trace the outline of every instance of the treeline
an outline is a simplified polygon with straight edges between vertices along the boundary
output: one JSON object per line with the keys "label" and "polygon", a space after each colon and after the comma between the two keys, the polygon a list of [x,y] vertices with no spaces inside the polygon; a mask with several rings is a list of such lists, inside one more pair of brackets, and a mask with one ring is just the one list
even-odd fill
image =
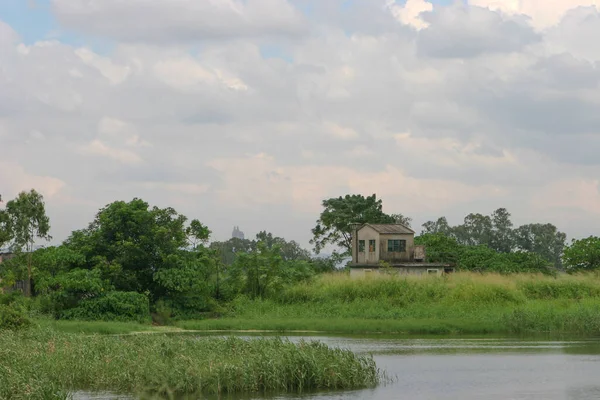
{"label": "treeline", "polygon": [[456,244],[463,246],[484,246],[499,253],[506,253],[525,252],[537,254],[544,260],[557,268],[562,268],[562,256],[566,243],[566,234],[558,231],[557,227],[550,223],[542,224],[536,223],[515,227],[511,219],[511,214],[504,208],[499,208],[490,215],[475,214],[471,213],[464,218],[463,224],[455,226],[450,226],[445,217],[424,223],[422,234],[442,234],[454,240]]}
{"label": "treeline", "polygon": [[[165,323],[171,318],[198,318],[227,312],[235,299],[278,298],[291,286],[306,281],[319,274],[331,271],[350,253],[354,229],[364,223],[399,223],[410,225],[411,219],[401,214],[383,213],[382,201],[374,196],[349,195],[322,201],[323,210],[312,231],[314,250],[317,254],[326,246],[341,248],[341,252],[326,258],[316,257],[297,243],[262,231],[252,240],[235,238],[222,242],[210,242],[211,230],[198,220],[190,220],[172,208],[152,207],[141,199],[114,202],[101,209],[87,227],[73,232],[61,245],[32,251],[35,239],[49,239],[50,224],[41,195],[33,190],[21,193],[0,211],[0,248],[8,245],[17,256],[0,264],[0,288],[13,288],[20,284],[27,298],[23,298],[17,291],[0,296],[0,306],[20,304],[33,312],[48,314],[60,319],[149,320],[151,313],[157,323]],[[555,274],[562,269],[571,272],[600,269],[600,238],[592,237],[566,244],[566,235],[551,224],[529,224],[514,228],[507,210],[502,208],[489,215],[469,214],[461,225],[451,227],[444,217],[423,224],[423,233],[415,238],[416,243],[426,245],[427,261],[454,263],[460,270],[507,273],[528,272]],[[9,316],[8,312],[0,312],[0,319]],[[17,325],[19,315],[11,315]]]}
{"label": "treeline", "polygon": [[[231,239],[225,242],[214,242],[208,245],[211,231],[196,219],[191,221],[171,208],[152,207],[140,198],[129,202],[117,201],[101,209],[87,228],[75,231],[59,246],[26,252],[31,246],[18,247],[32,238],[16,242],[20,227],[16,223],[27,225],[28,201],[22,201],[21,218],[16,217],[15,203],[8,204],[0,228],[6,241],[13,239],[11,244],[17,256],[0,264],[0,278],[4,287],[32,278],[33,307],[38,311],[63,319],[143,320],[149,319],[149,309],[160,323],[171,317],[196,318],[219,311],[224,304],[240,295],[252,298],[276,295],[285,286],[305,280],[319,273],[333,270],[337,261],[329,258],[314,258],[294,241],[290,242],[266,232],[258,233],[256,240]],[[40,195],[32,191],[23,195],[37,198],[38,210],[45,215]],[[29,232],[35,229],[35,218],[30,218]],[[5,297],[4,302],[15,301],[17,294]]]}

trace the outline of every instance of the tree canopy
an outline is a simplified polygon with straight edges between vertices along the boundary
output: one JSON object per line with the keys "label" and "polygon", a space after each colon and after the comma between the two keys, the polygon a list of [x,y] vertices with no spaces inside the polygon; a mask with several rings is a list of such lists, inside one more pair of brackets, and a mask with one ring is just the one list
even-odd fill
{"label": "tree canopy", "polygon": [[400,219],[404,223],[410,223],[410,218],[405,217],[401,214],[388,215],[383,212],[382,201],[374,194],[366,197],[362,195],[351,195],[323,200],[322,205],[324,209],[316,222],[316,226],[312,229],[313,237],[310,243],[314,245],[314,251],[318,254],[325,246],[329,244],[341,247],[348,255],[351,251],[352,246],[353,224],[376,223],[398,223]]}
{"label": "tree canopy", "polygon": [[565,249],[563,258],[566,269],[570,272],[587,271],[600,269],[600,237],[590,236],[590,237],[578,240],[573,240],[570,246]]}

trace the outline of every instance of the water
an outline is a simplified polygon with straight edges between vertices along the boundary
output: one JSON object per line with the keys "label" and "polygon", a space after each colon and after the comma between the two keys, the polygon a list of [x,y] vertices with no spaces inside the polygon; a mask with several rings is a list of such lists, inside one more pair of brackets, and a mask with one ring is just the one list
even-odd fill
{"label": "water", "polygon": [[[510,339],[412,339],[340,337],[294,337],[287,337],[292,341],[317,339],[331,346],[349,348],[356,353],[372,353],[379,368],[385,371],[394,381],[368,390],[277,396],[270,399],[295,400],[387,399],[436,400],[456,399],[465,400],[473,399],[532,400],[577,400],[600,399],[600,340],[544,340]],[[93,397],[80,393],[75,399],[111,399],[115,396],[97,394]]]}

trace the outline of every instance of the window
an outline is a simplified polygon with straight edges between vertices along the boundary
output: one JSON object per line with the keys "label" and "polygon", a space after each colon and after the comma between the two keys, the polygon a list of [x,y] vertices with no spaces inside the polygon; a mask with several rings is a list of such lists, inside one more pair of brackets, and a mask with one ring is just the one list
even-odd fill
{"label": "window", "polygon": [[405,252],[406,250],[406,240],[388,240],[388,252]]}
{"label": "window", "polygon": [[430,274],[438,275],[439,274],[439,270],[437,269],[427,269],[427,273]]}
{"label": "window", "polygon": [[365,252],[365,240],[359,240],[359,244],[358,248],[359,247],[358,251],[361,253]]}
{"label": "window", "polygon": [[369,251],[370,253],[374,253],[376,250],[376,241],[374,240],[369,240]]}

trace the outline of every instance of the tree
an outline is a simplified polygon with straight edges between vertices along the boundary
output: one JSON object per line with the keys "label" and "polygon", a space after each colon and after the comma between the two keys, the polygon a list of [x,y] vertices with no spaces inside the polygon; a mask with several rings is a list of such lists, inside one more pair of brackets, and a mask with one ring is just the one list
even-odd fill
{"label": "tree", "polygon": [[199,220],[195,219],[191,221],[189,226],[185,230],[189,246],[194,250],[201,244],[205,244],[208,242],[211,232],[206,225],[203,225]]}
{"label": "tree", "polygon": [[300,244],[293,240],[288,242],[284,238],[271,235],[273,234],[262,231],[256,235],[257,242],[262,242],[266,245],[268,249],[272,249],[275,245],[279,247],[281,256],[284,261],[299,260],[310,260],[311,256],[309,251],[301,247]]}
{"label": "tree", "polygon": [[346,195],[345,197],[331,198],[323,201],[322,205],[324,209],[316,222],[316,226],[312,229],[313,237],[310,243],[314,245],[314,251],[318,254],[327,244],[331,244],[339,246],[343,248],[348,255],[351,251],[352,247],[353,224],[376,223],[394,223],[395,221],[393,217],[386,214],[382,211],[382,200],[378,200],[376,194],[366,197],[359,195]]}
{"label": "tree", "polygon": [[452,229],[449,225],[447,221],[446,217],[441,217],[434,221],[428,221],[421,226],[423,227],[422,234],[440,234],[448,236],[452,235]]}
{"label": "tree", "polygon": [[493,212],[491,218],[492,224],[492,228],[490,242],[490,247],[495,250],[502,253],[508,253],[512,251],[514,247],[514,233],[512,228],[513,224],[510,219],[511,215],[505,208],[500,208]]}
{"label": "tree", "polygon": [[0,241],[10,244],[11,250],[20,253],[25,249],[27,255],[27,275],[25,281],[25,296],[31,296],[32,260],[33,247],[36,239],[50,240],[51,236],[49,235],[50,225],[49,219],[46,214],[44,200],[42,195],[33,189],[30,192],[20,192],[17,198],[8,202],[5,210],[0,211]]}
{"label": "tree", "polygon": [[178,213],[172,208],[151,207],[141,199],[136,198],[129,202],[120,201],[114,202],[101,209],[87,229],[74,232],[65,243],[67,247],[83,254],[86,258],[86,265],[89,270],[104,265],[108,271],[112,271],[112,282],[118,290],[144,292],[149,291],[154,300],[162,295],[166,288],[155,280],[155,274],[163,268],[169,268],[170,256],[175,255],[190,245],[189,236],[193,235],[195,240],[204,240],[206,232],[201,224],[193,222],[191,228],[186,227],[186,217]]}
{"label": "tree", "polygon": [[529,224],[521,226],[514,231],[515,247],[520,250],[538,254],[546,260],[552,263],[555,267],[560,268],[562,264],[561,259],[566,240],[566,234],[560,231],[552,224]]}
{"label": "tree", "polygon": [[404,216],[403,214],[397,213],[396,214],[392,214],[389,216],[393,219],[393,223],[400,224],[410,228],[411,227],[412,219],[411,217]]}
{"label": "tree", "polygon": [[471,213],[465,217],[463,225],[457,226],[454,230],[455,237],[460,244],[472,246],[483,245],[490,245],[492,237],[492,229],[493,225],[491,217],[476,213],[478,214]]}
{"label": "tree", "polygon": [[596,270],[600,268],[600,237],[591,236],[587,238],[578,240],[573,240],[570,246],[567,246],[564,251],[563,260],[567,271],[572,272]]}

